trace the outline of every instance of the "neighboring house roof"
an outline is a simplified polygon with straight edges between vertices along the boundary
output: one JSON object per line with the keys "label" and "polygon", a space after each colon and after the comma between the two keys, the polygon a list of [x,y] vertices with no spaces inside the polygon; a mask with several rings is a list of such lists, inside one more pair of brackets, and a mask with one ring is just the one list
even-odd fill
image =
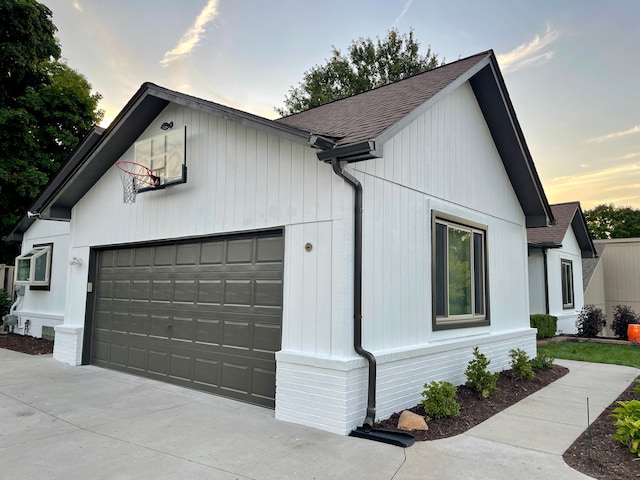
{"label": "neighboring house roof", "polygon": [[[71,172],[58,172],[39,199],[38,207],[30,210],[39,212],[42,218],[70,221],[72,208],[137,139],[170,102],[237,122],[308,146],[314,137],[328,137],[330,149],[318,152],[318,158],[327,161],[341,153],[340,159],[353,161],[382,156],[383,144],[395,134],[449,93],[468,81],[472,88],[524,214],[528,227],[552,224],[554,218],[517,119],[493,51],[487,51],[367,92],[274,121],[212,102],[164,88],[151,83],[144,83],[94,145],[90,144]],[[20,232],[16,230],[9,235],[14,239],[19,238]]]}
{"label": "neighboring house roof", "polygon": [[579,202],[568,202],[564,203],[551,205],[551,209],[556,220],[556,224],[547,227],[527,228],[527,236],[529,245],[533,247],[552,248],[558,248],[562,246],[562,242],[567,232],[569,226],[571,226],[581,250],[582,258],[591,258],[597,256],[596,250],[588,230],[587,224]]}
{"label": "neighboring house roof", "polygon": [[596,241],[594,244],[597,253],[597,257],[585,258],[582,259],[583,286],[585,292],[589,284],[591,278],[602,256],[607,245],[606,243],[601,243]]}

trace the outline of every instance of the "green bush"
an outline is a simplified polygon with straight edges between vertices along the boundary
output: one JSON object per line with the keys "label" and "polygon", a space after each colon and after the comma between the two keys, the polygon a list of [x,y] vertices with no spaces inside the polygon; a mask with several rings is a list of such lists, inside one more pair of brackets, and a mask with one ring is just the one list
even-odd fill
{"label": "green bush", "polygon": [[636,380],[636,384],[634,388],[634,393],[640,394],[640,379],[638,380]]}
{"label": "green bush", "polygon": [[630,452],[636,454],[640,457],[640,400],[632,400],[625,402],[621,401],[617,402],[619,406],[613,410],[612,417],[616,418],[614,425],[617,429],[614,437],[623,444],[627,446]]}
{"label": "green bush", "polygon": [[616,337],[624,340],[628,340],[628,325],[638,323],[638,319],[633,309],[626,305],[615,305],[613,312],[613,320],[611,327]]}
{"label": "green bush", "polygon": [[530,365],[535,369],[541,370],[551,368],[554,362],[555,358],[551,356],[546,354],[542,354],[538,353],[536,357],[530,361]]}
{"label": "green bush", "polygon": [[577,336],[591,338],[596,337],[602,330],[602,329],[606,324],[606,316],[603,314],[601,309],[592,305],[585,305],[582,309],[576,321]]}
{"label": "green bush", "polygon": [[424,385],[425,390],[422,393],[423,399],[421,402],[427,415],[433,418],[458,417],[460,412],[460,406],[456,400],[456,395],[457,387],[450,382],[442,381],[438,382],[434,381]]}
{"label": "green bush", "polygon": [[7,291],[3,289],[0,289],[0,323],[3,316],[9,313],[12,302]]}
{"label": "green bush", "polygon": [[556,335],[557,327],[557,317],[551,315],[543,314],[531,314],[530,317],[530,326],[537,329],[537,339],[551,338]]}
{"label": "green bush", "polygon": [[490,362],[484,354],[480,353],[478,347],[476,346],[473,351],[474,358],[468,364],[465,374],[467,379],[466,386],[474,389],[480,394],[482,398],[487,398],[491,393],[499,391],[496,385],[499,373],[490,373],[488,369]]}
{"label": "green bush", "polygon": [[510,364],[513,372],[516,376],[522,379],[529,379],[534,377],[535,373],[532,368],[529,362],[529,358],[527,354],[524,350],[520,349],[512,349],[509,353],[511,360]]}

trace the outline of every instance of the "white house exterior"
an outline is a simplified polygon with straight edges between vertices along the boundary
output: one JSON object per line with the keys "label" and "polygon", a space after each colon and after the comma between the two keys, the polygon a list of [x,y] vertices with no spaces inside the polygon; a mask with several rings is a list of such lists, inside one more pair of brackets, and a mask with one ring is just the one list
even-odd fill
{"label": "white house exterior", "polygon": [[[554,220],[511,106],[493,52],[485,52],[388,86],[274,122],[145,83],[71,176],[62,181],[41,210],[42,217],[69,220],[69,257],[83,260],[68,270],[64,323],[56,327],[55,359],[74,365],[92,363],[276,408],[275,417],[344,435],[362,423],[365,415],[381,418],[418,402],[424,383],[435,379],[464,383],[464,371],[475,345],[491,359],[494,372],[507,367],[509,349],[520,348],[535,356],[535,331],[529,327],[526,226],[546,225]],[[173,131],[186,131],[186,183],[138,194],[134,205],[122,204],[122,185],[115,161],[135,159],[135,144],[159,136],[170,123]],[[362,184],[362,241],[360,258],[357,231],[360,211],[350,177]],[[471,286],[453,280],[459,266]],[[362,261],[361,303],[357,288],[359,257]],[[375,357],[377,372],[371,380],[372,360],[359,349]]]}
{"label": "white house exterior", "polygon": [[531,314],[542,313],[553,315],[558,318],[557,334],[575,334],[577,330],[575,324],[578,316],[585,303],[583,284],[582,259],[596,257],[596,252],[589,234],[580,206],[578,202],[550,205],[558,224],[550,227],[528,228],[529,253],[528,262],[529,274],[529,306]]}

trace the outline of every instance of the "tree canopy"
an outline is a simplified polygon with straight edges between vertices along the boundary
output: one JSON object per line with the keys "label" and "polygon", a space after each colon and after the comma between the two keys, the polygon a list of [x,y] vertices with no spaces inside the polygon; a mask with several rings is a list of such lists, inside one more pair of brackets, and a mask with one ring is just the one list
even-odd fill
{"label": "tree canopy", "polygon": [[[1,0],[0,6],[0,135],[0,237],[8,234],[12,227],[27,210],[34,199],[92,126],[102,119],[103,112],[97,108],[101,95],[92,92],[87,79],[60,60],[61,48],[54,35],[57,30],[51,19],[52,13],[47,7],[34,0]],[[4,242],[0,244],[0,263],[12,264],[20,246]]]}
{"label": "tree canopy", "polygon": [[275,109],[282,116],[294,114],[317,106],[360,93],[418,74],[444,64],[444,60],[439,63],[437,54],[432,53],[430,46],[425,53],[421,55],[419,42],[414,39],[413,30],[401,35],[394,27],[382,41],[378,36],[376,43],[369,38],[361,38],[351,43],[346,56],[333,45],[332,56],[324,65],[316,65],[304,73],[302,81],[295,87],[291,87],[284,100],[284,107]]}
{"label": "tree canopy", "polygon": [[586,210],[584,213],[590,233],[594,239],[625,238],[640,237],[640,211],[629,207],[617,207],[612,204],[601,204],[590,210]]}

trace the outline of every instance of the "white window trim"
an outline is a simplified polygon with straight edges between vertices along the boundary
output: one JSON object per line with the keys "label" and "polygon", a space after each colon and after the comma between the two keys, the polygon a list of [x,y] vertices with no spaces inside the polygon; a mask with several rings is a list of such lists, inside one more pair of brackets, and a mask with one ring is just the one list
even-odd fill
{"label": "white window trim", "polygon": [[[32,249],[16,258],[14,272],[14,284],[19,285],[40,286],[45,287],[50,285],[51,257],[52,248],[49,244],[42,246],[34,246]],[[36,268],[36,264],[35,260],[43,256],[46,256],[46,261],[45,280],[35,280]],[[29,277],[26,281],[18,278],[19,272],[18,263],[25,260],[29,261]]]}
{"label": "white window trim", "polygon": [[[489,308],[487,234],[488,229],[486,225],[482,225],[468,220],[439,212],[433,211],[432,216],[432,325],[433,331],[482,326],[490,325]],[[436,311],[437,307],[436,303],[437,287],[436,257],[437,253],[436,242],[436,224],[446,225],[461,230],[470,232],[473,239],[473,233],[478,233],[482,235],[484,248],[482,265],[484,306],[484,314],[471,313],[473,314],[439,316]],[[472,309],[475,310],[475,288],[473,284],[471,288],[472,296]],[[471,257],[471,263],[474,264],[474,252],[472,248]],[[476,277],[472,270],[472,281]]]}

